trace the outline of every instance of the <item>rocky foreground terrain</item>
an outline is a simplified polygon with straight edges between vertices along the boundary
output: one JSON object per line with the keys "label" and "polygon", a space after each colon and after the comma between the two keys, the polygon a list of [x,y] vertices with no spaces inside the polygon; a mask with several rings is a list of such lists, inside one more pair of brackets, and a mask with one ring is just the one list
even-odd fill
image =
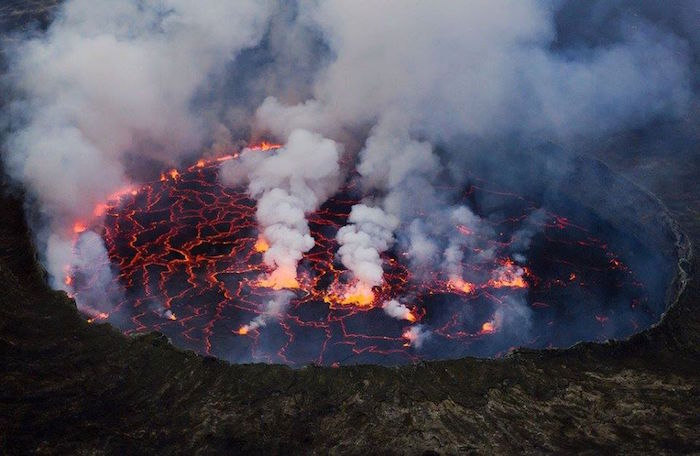
{"label": "rocky foreground terrain", "polygon": [[[700,245],[700,193],[695,182],[700,171],[692,140],[685,150],[649,152],[640,159],[615,154],[620,141],[628,145],[635,138],[618,138],[595,152],[613,167],[660,197],[691,242],[681,245],[684,290],[677,296],[660,324],[626,341],[599,344],[580,344],[567,350],[521,351],[499,360],[462,359],[395,368],[368,366],[293,369],[268,365],[233,365],[178,350],[156,333],[128,339],[107,324],[90,325],[78,314],[74,302],[63,293],[50,290],[35,255],[24,219],[22,196],[3,185],[0,200],[0,453],[5,454],[217,454],[328,454],[432,454],[507,453],[528,454],[548,452],[671,454],[700,452],[700,335],[698,259],[689,255],[689,244]],[[13,17],[25,20],[15,3]],[[27,2],[41,14],[41,2]]]}

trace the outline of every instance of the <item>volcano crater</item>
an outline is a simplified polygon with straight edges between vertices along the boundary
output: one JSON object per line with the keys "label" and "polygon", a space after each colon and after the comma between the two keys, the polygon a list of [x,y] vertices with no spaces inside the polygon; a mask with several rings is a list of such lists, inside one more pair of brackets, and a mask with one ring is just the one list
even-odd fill
{"label": "volcano crater", "polygon": [[[529,156],[524,163],[516,154],[482,163],[476,158],[460,165],[459,189],[450,189],[491,227],[494,237],[483,242],[493,254],[472,256],[464,265],[465,281],[457,285],[439,272],[412,273],[400,242],[383,256],[386,283],[374,289],[374,301],[362,305],[342,303],[333,291],[351,280],[337,258],[336,231],[346,223],[351,207],[363,197],[351,181],[307,219],[316,244],[299,263],[299,286],[290,290],[289,305],[273,316],[264,307],[281,292],[259,284],[267,269],[262,260],[263,249],[255,218],[255,203],[242,188],[226,188],[217,179],[219,160],[198,163],[180,171],[171,171],[106,205],[103,223],[93,227],[104,239],[114,279],[107,285],[111,306],[93,298],[95,282],[90,270],[72,269],[69,279],[75,288],[75,298],[91,322],[106,320],[128,334],[159,330],[177,346],[233,362],[262,362],[301,365],[379,364],[390,365],[467,356],[498,357],[517,347],[563,348],[578,342],[625,338],[658,322],[678,287],[678,232],[662,205],[651,195],[615,174],[600,162],[556,151]],[[532,232],[526,251],[514,253],[513,243],[526,224]],[[398,301],[406,312],[392,316],[384,303]],[[489,167],[495,162],[506,164],[497,171]],[[248,330],[252,321],[260,323]]]}

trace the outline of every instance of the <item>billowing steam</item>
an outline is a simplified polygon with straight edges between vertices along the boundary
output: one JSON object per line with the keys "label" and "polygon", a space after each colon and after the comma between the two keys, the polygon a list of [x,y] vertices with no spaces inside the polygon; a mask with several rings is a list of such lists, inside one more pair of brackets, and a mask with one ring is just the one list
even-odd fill
{"label": "billowing steam", "polygon": [[398,219],[384,212],[380,207],[369,207],[363,204],[356,204],[352,209],[348,219],[349,224],[341,228],[337,234],[337,239],[340,245],[338,252],[343,265],[353,273],[356,281],[349,290],[345,292],[345,300],[349,303],[370,304],[373,299],[372,287],[381,285],[383,281],[382,261],[380,254],[390,248],[394,244],[393,231],[398,225]]}
{"label": "billowing steam", "polygon": [[196,3],[176,0],[157,2],[128,1],[116,3],[105,0],[70,0],[63,5],[48,30],[39,36],[30,36],[10,51],[12,85],[23,99],[11,107],[16,128],[9,140],[4,162],[6,171],[27,189],[48,221],[34,228],[53,287],[71,289],[63,280],[67,268],[77,267],[105,250],[98,236],[79,250],[72,250],[75,221],[86,223],[94,218],[93,209],[130,183],[129,169],[152,161],[170,165],[204,145],[217,124],[209,113],[196,107],[196,97],[211,76],[222,71],[240,50],[257,44],[264,34],[271,7],[269,2],[247,1],[229,3],[210,0]]}
{"label": "billowing steam", "polygon": [[247,184],[249,194],[258,202],[256,215],[262,232],[261,241],[265,243],[264,262],[274,270],[262,283],[275,289],[297,288],[297,264],[305,253],[315,245],[309,231],[306,214],[315,210],[337,189],[339,177],[339,151],[335,142],[304,130],[296,130],[291,133],[285,146],[267,155],[248,149],[243,151],[239,161],[225,162],[221,168],[220,177],[223,183],[233,186]]}
{"label": "billowing steam", "polygon": [[[257,203],[258,245],[271,272],[259,282],[274,289],[298,287],[300,259],[315,245],[306,220],[354,171],[363,196],[337,234],[339,261],[352,275],[337,298],[344,303],[371,304],[384,279],[382,253],[394,247],[410,260],[414,279],[443,273],[454,287],[469,294],[473,281],[489,280],[494,284],[519,284],[523,279],[525,254],[544,214],[537,211],[515,236],[507,254],[513,259],[484,277],[469,277],[465,264],[495,257],[487,241],[494,237],[488,223],[440,186],[447,179],[455,179],[458,155],[476,153],[471,150],[454,151],[447,147],[456,137],[485,142],[505,139],[522,145],[550,139],[565,144],[583,137],[591,141],[611,132],[683,116],[693,100],[690,47],[685,36],[657,26],[639,15],[623,16],[612,25],[616,33],[604,44],[571,41],[565,49],[559,40],[560,10],[571,7],[567,2],[501,1],[446,2],[392,1],[305,2],[186,0],[137,1],[67,0],[45,32],[24,35],[7,53],[10,59],[9,81],[17,100],[8,108],[13,120],[3,160],[6,172],[27,191],[40,215],[33,227],[53,287],[72,290],[65,272],[108,263],[100,235],[88,229],[102,216],[99,207],[112,196],[131,191],[148,172],[159,172],[199,156],[202,150],[227,151],[237,141],[270,135],[286,143],[281,149],[265,152],[247,149],[220,168],[220,180],[228,185],[244,185]],[[502,304],[491,324],[525,338],[528,315],[524,300]],[[283,292],[246,329],[258,328],[280,313],[292,297]],[[411,322],[416,319],[398,296],[382,305],[388,315]],[[417,350],[428,339],[431,329],[416,323],[403,335]],[[108,310],[111,294],[97,292],[78,304],[85,308]],[[111,277],[111,270],[92,271],[96,291]],[[348,172],[340,167],[341,152],[350,159]]]}

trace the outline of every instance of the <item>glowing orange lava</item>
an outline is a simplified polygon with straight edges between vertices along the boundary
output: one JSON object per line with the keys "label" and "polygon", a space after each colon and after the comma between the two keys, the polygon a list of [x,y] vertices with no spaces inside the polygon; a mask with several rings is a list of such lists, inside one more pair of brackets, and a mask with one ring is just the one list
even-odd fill
{"label": "glowing orange lava", "polygon": [[284,268],[278,268],[266,276],[259,279],[255,282],[255,285],[260,287],[274,289],[272,290],[293,289],[301,288],[296,276],[296,271],[288,270]]}
{"label": "glowing orange lava", "polygon": [[463,293],[468,294],[473,292],[475,288],[475,284],[465,281],[458,277],[454,277],[449,280],[447,284],[448,288],[452,290],[459,291]]}
{"label": "glowing orange lava", "polygon": [[261,236],[260,235],[254,245],[254,250],[259,253],[262,253],[268,250],[270,246],[268,242]]}
{"label": "glowing orange lava", "polygon": [[[256,204],[243,188],[226,188],[218,180],[219,163],[238,158],[239,152],[229,151],[219,156],[202,158],[186,168],[164,172],[161,180],[115,192],[114,199],[95,206],[95,220],[74,221],[74,239],[88,228],[102,234],[109,254],[110,265],[117,274],[113,285],[119,300],[109,313],[84,309],[101,308],[101,302],[80,306],[90,322],[109,319],[127,333],[157,330],[172,338],[174,344],[231,361],[336,364],[351,362],[399,363],[453,356],[499,352],[518,342],[498,348],[501,335],[508,334],[507,325],[493,317],[511,296],[531,309],[541,336],[535,343],[542,346],[566,334],[566,319],[560,327],[556,315],[563,308],[550,296],[562,296],[568,289],[582,289],[611,274],[637,304],[632,308],[636,320],[642,320],[646,309],[640,286],[604,242],[576,226],[552,215],[545,227],[544,247],[548,248],[543,262],[558,261],[562,250],[566,255],[542,276],[534,275],[523,263],[509,258],[508,234],[514,232],[533,207],[514,196],[513,216],[484,222],[494,224],[494,232],[505,233],[501,239],[490,239],[471,250],[490,249],[495,253],[472,262],[467,250],[461,276],[435,270],[427,275],[411,274],[405,254],[396,247],[382,254],[384,281],[375,287],[356,282],[338,260],[337,231],[346,224],[352,206],[361,201],[363,194],[349,183],[317,211],[306,215],[315,245],[298,264],[299,269],[271,268],[264,254],[270,247],[256,222]],[[66,268],[65,284],[79,302],[90,298],[90,272]],[[580,314],[604,336],[619,324],[605,324],[608,318],[616,318],[605,309],[585,310]],[[286,307],[273,314],[264,306],[284,289],[295,289]],[[576,260],[580,254],[603,256],[592,268]],[[269,151],[283,146],[267,142],[247,147],[255,151]],[[392,300],[411,303],[410,307],[388,310],[381,305]],[[454,226],[464,236],[480,236],[464,226]],[[510,193],[493,193],[507,200]]]}
{"label": "glowing orange lava", "polygon": [[528,285],[523,276],[526,271],[521,267],[515,265],[510,259],[503,260],[503,266],[495,271],[495,277],[489,281],[489,285],[494,288],[501,288],[505,287],[514,288],[527,288]]}
{"label": "glowing orange lava", "polygon": [[333,292],[324,297],[324,301],[328,303],[348,306],[369,307],[375,302],[375,296],[371,286],[359,282],[349,287],[339,287]]}
{"label": "glowing orange lava", "polygon": [[265,151],[274,150],[283,147],[283,145],[282,144],[270,143],[264,141],[257,145],[249,146],[248,149],[252,150],[256,150]]}
{"label": "glowing orange lava", "polygon": [[87,230],[87,226],[84,222],[78,221],[76,221],[73,226],[73,228],[72,228],[74,233],[77,234],[81,233]]}
{"label": "glowing orange lava", "polygon": [[489,321],[484,323],[483,322],[481,329],[480,334],[490,334],[496,331],[496,328],[494,322]]}

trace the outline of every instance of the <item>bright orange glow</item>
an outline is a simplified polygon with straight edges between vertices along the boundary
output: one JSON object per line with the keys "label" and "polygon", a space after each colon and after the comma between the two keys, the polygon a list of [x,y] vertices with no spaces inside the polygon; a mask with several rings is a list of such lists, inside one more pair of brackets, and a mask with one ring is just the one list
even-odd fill
{"label": "bright orange glow", "polygon": [[458,277],[455,277],[448,280],[448,287],[453,290],[461,291],[462,292],[468,294],[474,291],[475,287],[473,283],[468,282]]}
{"label": "bright orange glow", "polygon": [[109,207],[107,204],[101,203],[96,205],[93,211],[93,215],[96,217],[100,217],[100,216],[104,215]]}
{"label": "bright orange glow", "polygon": [[527,284],[524,280],[522,276],[519,276],[511,274],[502,274],[499,278],[490,280],[491,287],[498,288],[508,287],[513,288],[526,288]]}
{"label": "bright orange glow", "polygon": [[[255,224],[258,206],[241,185],[230,189],[217,179],[220,164],[247,154],[262,159],[280,153],[278,144],[250,142],[248,148],[229,146],[211,150],[176,169],[161,167],[151,181],[126,187],[86,207],[86,215],[66,221],[63,235],[73,241],[76,255],[81,254],[81,242],[93,231],[103,237],[114,276],[111,285],[130,292],[109,315],[97,309],[86,309],[82,298],[81,315],[98,325],[101,319],[124,322],[128,331],[159,329],[193,346],[198,352],[213,355],[222,351],[217,346],[223,333],[238,340],[251,359],[296,364],[315,362],[326,364],[351,353],[363,362],[385,354],[393,359],[416,361],[439,346],[492,338],[506,331],[499,315],[512,295],[519,297],[529,289],[574,292],[582,280],[595,286],[608,270],[627,269],[606,247],[580,229],[560,233],[571,250],[552,251],[554,261],[563,260],[561,269],[538,277],[519,260],[509,259],[509,243],[479,238],[460,244],[465,257],[458,269],[432,268],[417,275],[410,269],[410,252],[392,249],[380,255],[383,271],[381,283],[351,279],[353,273],[338,261],[337,227],[348,219],[350,209],[362,192],[353,182],[343,185],[324,207],[306,214],[315,247],[281,269],[270,263],[274,238]],[[76,262],[57,272],[64,289],[80,298],[102,277],[91,274],[93,265]],[[534,317],[552,327],[551,334],[564,329],[556,315],[559,303],[530,302]],[[619,315],[586,311],[585,317],[602,337]],[[601,257],[593,270],[576,262],[577,255],[589,246],[600,247]],[[645,297],[629,272],[623,282],[634,287],[629,297],[642,309]],[[452,222],[449,228],[464,241],[477,235],[469,225]],[[550,221],[546,226],[553,234],[542,239],[547,247],[558,241]],[[515,207],[506,224],[514,229],[521,219]],[[414,351],[429,337],[433,337],[429,352]],[[285,343],[268,346],[266,336]],[[306,346],[319,342],[321,350],[306,350]],[[464,324],[464,311],[476,318]],[[524,199],[523,217],[530,208]],[[547,291],[536,299],[550,298]]]}
{"label": "bright orange glow", "polygon": [[523,277],[525,270],[519,267],[515,266],[511,260],[507,259],[504,263],[504,266],[496,271],[497,276],[488,282],[492,287],[497,288],[509,287],[512,288],[526,288],[528,286]]}
{"label": "bright orange glow", "polygon": [[404,347],[410,347],[418,338],[419,334],[415,331],[413,331],[409,328],[403,332],[402,337],[408,341],[403,344]]}
{"label": "bright orange glow", "polygon": [[254,250],[257,252],[261,253],[267,251],[270,247],[268,242],[261,236],[260,235],[254,245]]}
{"label": "bright orange glow", "polygon": [[98,312],[94,317],[87,320],[88,323],[93,323],[94,321],[101,320],[106,320],[109,316],[109,314],[104,312]]}
{"label": "bright orange glow", "polygon": [[160,179],[161,182],[164,182],[168,180],[168,177],[173,178],[171,179],[176,180],[179,178],[180,174],[178,170],[176,169],[171,169],[165,173],[161,174]]}
{"label": "bright orange glow", "polygon": [[366,292],[362,292],[350,293],[342,297],[340,303],[346,305],[352,304],[357,305],[361,307],[371,305],[374,300],[374,294],[370,291],[371,292]]}
{"label": "bright orange glow", "polygon": [[249,145],[248,149],[253,150],[263,151],[267,151],[281,148],[282,144],[270,143],[264,141],[259,144],[250,146]]}
{"label": "bright orange glow", "polygon": [[138,190],[131,186],[127,186],[116,191],[111,194],[106,198],[106,202],[97,204],[93,210],[93,215],[96,217],[100,217],[106,213],[106,211],[114,206],[108,202],[118,201],[122,197],[128,194],[130,194],[134,196],[138,194]]}
{"label": "bright orange glow", "polygon": [[356,283],[356,284],[338,293],[332,293],[324,297],[324,301],[328,303],[334,303],[344,305],[352,305],[360,307],[367,307],[372,305],[375,299],[375,296],[371,286],[363,283]]}
{"label": "bright orange glow", "polygon": [[238,156],[237,152],[236,154],[231,154],[222,156],[215,159],[216,162],[221,162],[233,159],[238,157]]}
{"label": "bright orange glow", "polygon": [[127,186],[109,195],[107,199],[110,200],[117,200],[123,196],[128,195],[126,194],[136,195],[139,191],[131,186]]}
{"label": "bright orange glow", "polygon": [[259,279],[256,283],[257,286],[266,288],[270,288],[274,290],[289,289],[295,289],[300,287],[299,283],[296,278],[296,271],[288,270],[282,268],[278,268],[268,275],[267,277]]}
{"label": "bright orange glow", "polygon": [[495,332],[496,328],[494,323],[490,321],[483,323],[480,333],[483,334],[490,334],[494,332]]}

